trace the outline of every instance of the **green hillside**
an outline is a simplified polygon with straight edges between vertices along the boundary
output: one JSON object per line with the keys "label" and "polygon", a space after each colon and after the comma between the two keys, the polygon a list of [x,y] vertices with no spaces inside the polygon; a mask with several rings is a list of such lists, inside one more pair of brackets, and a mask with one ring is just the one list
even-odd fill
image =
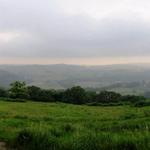
{"label": "green hillside", "polygon": [[[28,102],[24,103],[14,102],[6,102],[0,101],[0,140],[5,141],[11,145],[17,144],[18,147],[21,146],[21,149],[27,150],[48,150],[45,145],[48,145],[50,149],[54,150],[88,150],[99,149],[108,150],[112,149],[119,150],[123,148],[126,150],[130,149],[137,150],[146,150],[150,149],[150,136],[149,132],[150,126],[150,107],[146,107],[138,108],[127,106],[104,107],[84,106],[80,106],[67,104],[55,103],[42,103]],[[17,143],[14,142],[17,137]]]}

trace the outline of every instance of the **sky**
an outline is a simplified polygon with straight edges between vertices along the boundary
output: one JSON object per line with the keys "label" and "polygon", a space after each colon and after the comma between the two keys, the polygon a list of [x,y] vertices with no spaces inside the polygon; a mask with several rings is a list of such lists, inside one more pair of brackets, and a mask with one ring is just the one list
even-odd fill
{"label": "sky", "polygon": [[60,63],[69,64],[96,65],[106,64],[135,63],[150,63],[150,0],[12,0],[0,0],[0,64],[56,64]]}

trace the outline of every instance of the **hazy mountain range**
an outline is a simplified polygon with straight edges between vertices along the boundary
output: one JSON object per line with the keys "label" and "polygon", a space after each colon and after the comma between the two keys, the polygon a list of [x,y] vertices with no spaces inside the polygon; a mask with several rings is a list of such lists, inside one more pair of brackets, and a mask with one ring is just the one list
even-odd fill
{"label": "hazy mountain range", "polygon": [[8,87],[10,83],[17,80],[24,81],[29,85],[35,85],[43,88],[47,88],[62,89],[70,87],[77,85],[79,85],[86,88],[91,88],[96,90],[103,89],[118,91],[122,93],[132,93],[137,94],[142,93],[146,91],[149,91],[150,87],[150,66],[149,64],[145,64],[139,65],[141,64],[129,65],[119,65],[97,66],[88,66],[67,65],[60,64],[56,65],[0,65],[0,86],[4,87]]}

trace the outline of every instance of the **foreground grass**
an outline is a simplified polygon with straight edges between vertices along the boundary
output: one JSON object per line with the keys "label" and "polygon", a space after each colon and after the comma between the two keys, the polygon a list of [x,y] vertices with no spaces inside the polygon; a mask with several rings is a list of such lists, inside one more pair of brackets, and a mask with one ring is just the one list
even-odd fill
{"label": "foreground grass", "polygon": [[114,150],[131,150],[146,150],[150,149],[150,107],[145,107],[139,108],[127,106],[105,107],[83,106],[72,105],[68,104],[56,103],[40,103],[28,102],[24,103],[10,102],[6,102],[0,101],[0,139],[7,142],[14,146],[14,145],[20,150],[75,150]]}

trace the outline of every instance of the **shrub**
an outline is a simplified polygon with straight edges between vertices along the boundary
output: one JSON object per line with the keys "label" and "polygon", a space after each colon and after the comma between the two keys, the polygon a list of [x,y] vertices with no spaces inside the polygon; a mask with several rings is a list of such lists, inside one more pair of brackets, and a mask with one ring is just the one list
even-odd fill
{"label": "shrub", "polygon": [[88,106],[117,106],[126,105],[127,103],[120,102],[112,103],[102,103],[94,102],[92,103],[87,103]]}
{"label": "shrub", "polygon": [[126,102],[136,103],[139,102],[144,101],[147,99],[145,97],[141,96],[130,95],[126,95],[121,97],[121,101]]}
{"label": "shrub", "polygon": [[139,107],[150,106],[150,101],[139,101],[134,104],[135,107]]}
{"label": "shrub", "polygon": [[55,137],[48,133],[43,131],[44,132],[38,131],[33,131],[29,130],[25,129],[27,130],[22,130],[19,134],[14,142],[14,147],[20,150],[54,150],[58,149],[59,144],[56,138],[57,137]]}
{"label": "shrub", "polygon": [[16,98],[18,99],[8,98],[2,98],[3,101],[16,102],[25,102],[28,101],[24,99],[20,99]]}

